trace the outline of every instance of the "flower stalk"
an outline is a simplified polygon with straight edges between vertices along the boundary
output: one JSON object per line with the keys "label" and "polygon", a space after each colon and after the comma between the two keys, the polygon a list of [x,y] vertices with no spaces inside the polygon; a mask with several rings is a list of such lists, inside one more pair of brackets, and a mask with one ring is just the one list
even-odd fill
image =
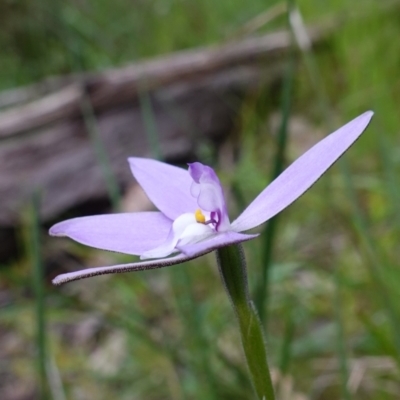
{"label": "flower stalk", "polygon": [[249,296],[248,284],[246,264],[242,246],[239,244],[219,248],[217,251],[217,261],[222,280],[238,320],[242,343],[246,360],[253,386],[259,400],[274,400],[275,398],[267,358],[266,343],[260,320],[254,305]]}

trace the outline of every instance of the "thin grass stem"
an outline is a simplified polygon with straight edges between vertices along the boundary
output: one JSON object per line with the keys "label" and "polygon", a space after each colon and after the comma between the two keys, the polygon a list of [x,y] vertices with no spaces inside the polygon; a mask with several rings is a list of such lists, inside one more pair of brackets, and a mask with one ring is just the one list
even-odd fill
{"label": "thin grass stem", "polygon": [[293,310],[295,306],[294,300],[291,294],[289,294],[286,300],[284,320],[285,326],[283,336],[282,346],[280,352],[279,364],[279,368],[283,376],[289,372],[289,368],[292,356],[292,343],[294,338],[295,330],[295,322]]}
{"label": "thin grass stem", "polygon": [[48,398],[48,391],[46,369],[47,360],[46,337],[45,297],[43,280],[44,276],[43,265],[41,255],[40,225],[39,214],[40,201],[38,191],[32,195],[31,204],[31,218],[29,239],[30,255],[33,272],[33,285],[35,296],[35,308],[36,330],[37,364],[37,368],[38,374],[40,399],[44,400]]}
{"label": "thin grass stem", "polygon": [[49,354],[47,361],[48,361],[46,367],[49,385],[49,389],[53,400],[67,400],[62,381],[59,369],[54,358],[52,354]]}
{"label": "thin grass stem", "polygon": [[[114,210],[119,208],[121,197],[120,191],[117,179],[112,169],[107,153],[106,149],[102,141],[100,136],[95,113],[89,95],[85,94],[81,102],[80,106],[83,119],[92,144],[94,149],[97,161],[101,169],[109,199]],[[52,32],[58,35],[68,50],[68,53],[72,70],[82,72],[85,68],[85,59],[83,49],[82,51],[80,40],[76,40],[76,35],[73,30],[73,26],[66,21],[60,10],[59,0],[55,2],[50,2],[51,7],[44,8],[58,28],[52,27],[46,27]]]}
{"label": "thin grass stem", "polygon": [[191,281],[190,276],[184,265],[176,268],[172,268],[170,273],[171,285],[174,290],[176,302],[181,316],[181,320],[184,327],[186,342],[190,343],[191,353],[190,360],[193,360],[193,364],[198,382],[198,389],[196,392],[199,399],[209,400],[217,399],[216,384],[209,362],[209,353],[210,345],[204,336],[204,325],[199,308],[193,296],[193,285]]}
{"label": "thin grass stem", "polygon": [[[288,125],[290,116],[293,92],[293,88],[295,69],[295,56],[294,49],[290,48],[282,91],[281,105],[282,115],[281,122],[277,137],[275,160],[272,174],[271,181],[275,179],[283,171],[285,162],[285,156],[288,138]],[[278,217],[276,216],[268,221],[262,236],[263,236],[261,272],[260,283],[256,290],[255,302],[261,322],[267,324],[270,283],[270,276],[273,260],[273,252],[277,229]],[[291,9],[291,1],[289,0],[288,5],[289,14]]]}
{"label": "thin grass stem", "polygon": [[112,170],[105,147],[101,140],[97,125],[96,119],[92,105],[89,96],[85,95],[81,104],[81,108],[84,121],[86,127],[91,141],[93,145],[97,160],[101,168],[105,182],[109,198],[114,209],[117,210],[119,206],[121,197],[118,182]]}
{"label": "thin grass stem", "polygon": [[161,147],[159,141],[159,137],[157,128],[155,115],[153,109],[149,93],[146,91],[140,91],[139,96],[140,107],[142,116],[144,122],[145,130],[149,145],[152,155],[155,159],[161,160],[162,156]]}
{"label": "thin grass stem", "polygon": [[345,331],[343,317],[343,309],[341,295],[341,283],[340,272],[338,267],[336,267],[334,272],[335,286],[334,303],[334,307],[336,322],[336,328],[337,332],[336,337],[337,343],[336,343],[339,354],[339,363],[341,379],[341,390],[342,396],[344,400],[351,400],[352,396],[348,388],[349,370],[348,372],[347,354],[345,336]]}

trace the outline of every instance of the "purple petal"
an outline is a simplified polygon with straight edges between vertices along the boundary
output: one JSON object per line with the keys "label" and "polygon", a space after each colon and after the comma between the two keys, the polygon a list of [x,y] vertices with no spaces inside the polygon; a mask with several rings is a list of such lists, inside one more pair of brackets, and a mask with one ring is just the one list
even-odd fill
{"label": "purple petal", "polygon": [[66,236],[78,242],[95,248],[129,254],[134,255],[138,255],[160,245],[167,237],[172,225],[172,221],[167,218],[160,212],[143,212],[139,213],[125,213],[91,216],[71,219],[58,223],[51,228],[49,233],[54,236]]}
{"label": "purple petal", "polygon": [[369,110],[322,140],[299,158],[293,163],[263,191],[259,195],[232,224],[232,229],[238,232],[253,228],[263,223],[287,207],[299,197],[315,183],[321,176],[353,143],[367,127],[374,113]]}
{"label": "purple petal", "polygon": [[132,173],[144,190],[149,198],[158,209],[169,218],[173,220],[182,214],[188,212],[194,212],[198,207],[196,199],[191,195],[190,191],[192,180],[187,170],[166,164],[155,160],[142,158],[130,158],[128,159]]}
{"label": "purple petal", "polygon": [[198,243],[182,246],[175,246],[187,256],[192,257],[196,255],[196,254],[207,253],[218,248],[233,244],[236,244],[245,241],[250,240],[258,236],[258,234],[245,234],[230,231],[221,233],[211,238]]}
{"label": "purple petal", "polygon": [[223,190],[219,180],[214,170],[210,167],[197,162],[189,164],[189,173],[193,180],[191,187],[191,193],[197,200],[197,204],[202,210],[207,211],[218,217],[216,228],[217,231],[225,231],[230,228],[230,224],[225,201]]}

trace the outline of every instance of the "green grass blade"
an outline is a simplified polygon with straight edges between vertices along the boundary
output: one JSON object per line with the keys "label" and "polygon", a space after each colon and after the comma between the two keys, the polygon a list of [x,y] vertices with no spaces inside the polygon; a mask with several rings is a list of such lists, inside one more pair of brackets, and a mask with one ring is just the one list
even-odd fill
{"label": "green grass blade", "polygon": [[283,376],[289,373],[289,368],[292,356],[292,345],[294,337],[295,331],[295,324],[294,313],[295,303],[293,298],[291,294],[289,294],[285,302],[285,313],[284,311],[285,326],[283,336],[282,346],[280,352],[279,364],[279,368]]}
{"label": "green grass blade", "polygon": [[49,389],[53,400],[67,400],[64,389],[59,369],[53,356],[49,351],[48,357],[47,368],[47,373],[49,385]]}
{"label": "green grass blade", "polygon": [[40,225],[39,212],[40,201],[38,193],[33,193],[31,203],[31,220],[29,232],[29,241],[30,255],[33,273],[33,285],[35,296],[35,308],[36,330],[37,365],[39,384],[39,398],[44,400],[48,398],[48,391],[46,369],[47,359],[46,336],[45,296],[44,285],[44,272],[41,254]]}
{"label": "green grass blade", "polygon": [[[293,86],[295,71],[295,55],[293,47],[289,53],[285,75],[283,86],[281,104],[282,118],[277,138],[275,159],[271,182],[283,171],[288,137],[288,125],[290,116],[293,92]],[[260,284],[256,290],[255,303],[262,323],[266,323],[268,306],[269,288],[270,285],[269,278],[273,260],[273,251],[276,235],[278,217],[274,216],[267,224],[262,236],[263,238],[263,251],[262,256]],[[289,13],[291,9],[291,1],[289,0],[288,5]]]}
{"label": "green grass blade", "polygon": [[93,145],[97,160],[102,170],[103,176],[105,181],[108,194],[113,207],[116,211],[118,209],[120,201],[120,192],[117,180],[113,172],[105,149],[100,137],[93,108],[89,97],[85,96],[81,104],[83,118],[91,141]]}
{"label": "green grass blade", "polygon": [[340,272],[338,266],[336,266],[334,274],[335,284],[334,304],[336,324],[337,333],[336,337],[337,341],[337,349],[339,356],[339,361],[341,380],[341,388],[342,398],[345,400],[351,400],[352,396],[349,390],[347,385],[349,378],[346,345],[344,322],[342,312],[343,307],[341,297],[341,291]]}
{"label": "green grass blade", "polygon": [[162,159],[162,155],[157,128],[155,115],[152,107],[150,95],[147,91],[141,91],[139,94],[139,99],[142,116],[144,122],[145,130],[151,152],[153,157],[160,160]]}

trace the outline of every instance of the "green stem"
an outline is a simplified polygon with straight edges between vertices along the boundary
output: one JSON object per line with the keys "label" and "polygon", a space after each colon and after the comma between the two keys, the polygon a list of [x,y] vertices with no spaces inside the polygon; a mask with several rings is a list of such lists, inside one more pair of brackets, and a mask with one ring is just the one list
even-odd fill
{"label": "green stem", "polygon": [[260,400],[274,400],[275,398],[267,358],[265,339],[260,320],[253,303],[249,297],[246,264],[242,247],[239,245],[232,245],[221,248],[217,250],[217,258],[219,269],[222,279],[238,320],[244,352],[247,363],[254,388]]}

